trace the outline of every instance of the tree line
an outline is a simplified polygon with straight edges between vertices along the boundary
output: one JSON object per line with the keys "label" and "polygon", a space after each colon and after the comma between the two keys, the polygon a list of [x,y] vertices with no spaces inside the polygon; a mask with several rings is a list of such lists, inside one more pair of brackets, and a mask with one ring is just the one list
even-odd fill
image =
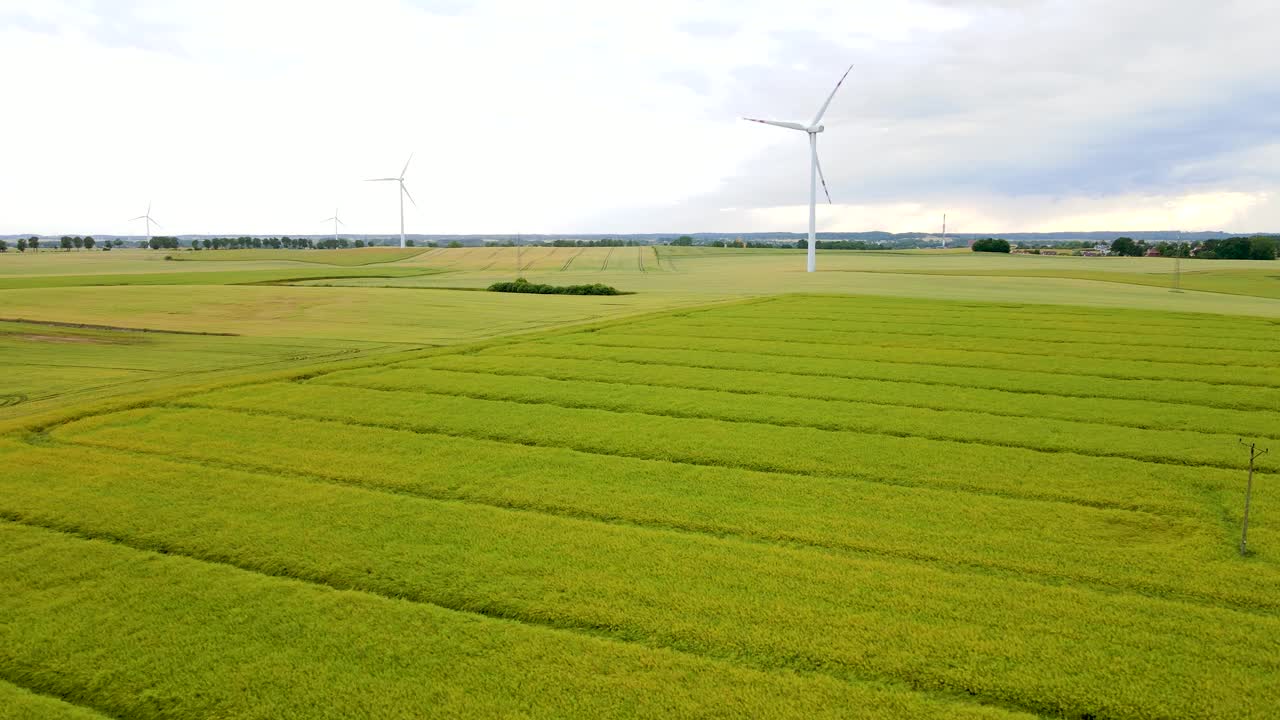
{"label": "tree line", "polygon": [[1152,244],[1126,237],[1119,237],[1110,244],[1110,254],[1134,257],[1145,256],[1153,250],[1159,255],[1165,257],[1180,257],[1208,259],[1257,260],[1276,260],[1280,237],[1260,235],[1205,240],[1197,243],[1163,241]]}

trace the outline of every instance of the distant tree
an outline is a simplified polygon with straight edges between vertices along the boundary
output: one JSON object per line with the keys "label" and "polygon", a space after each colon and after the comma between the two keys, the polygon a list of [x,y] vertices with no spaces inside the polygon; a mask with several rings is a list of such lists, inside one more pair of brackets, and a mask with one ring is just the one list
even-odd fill
{"label": "distant tree", "polygon": [[8,248],[8,243],[4,240],[0,240],[0,253],[7,252]]}
{"label": "distant tree", "polygon": [[1121,256],[1138,257],[1144,255],[1148,249],[1143,241],[1136,241],[1129,237],[1117,237],[1111,244],[1109,249],[1111,254]]}
{"label": "distant tree", "polygon": [[34,251],[38,251],[40,243],[38,236],[32,236],[27,239],[27,244],[30,249]]}
{"label": "distant tree", "polygon": [[1257,236],[1250,239],[1250,259],[1259,260],[1275,260],[1277,257],[1277,241],[1275,237],[1265,236]]}
{"label": "distant tree", "polygon": [[111,244],[116,247],[122,247],[124,244],[123,240],[119,239],[115,239],[111,241]]}
{"label": "distant tree", "polygon": [[672,246],[693,246],[693,237],[685,235],[677,238],[677,239],[670,241]]}
{"label": "distant tree", "polygon": [[365,242],[362,240],[356,240],[354,244],[355,248],[361,248],[365,247]]}
{"label": "distant tree", "polygon": [[974,241],[970,249],[974,252],[984,252],[1007,253],[1011,253],[1011,246],[1007,240],[995,238],[986,238]]}
{"label": "distant tree", "polygon": [[1190,257],[1190,253],[1191,247],[1189,243],[1162,241],[1153,246],[1162,257]]}
{"label": "distant tree", "polygon": [[456,240],[448,242],[447,248],[459,248],[463,247],[462,243]]}
{"label": "distant tree", "polygon": [[73,242],[71,236],[62,236],[60,239],[61,248],[69,252],[73,246]]}
{"label": "distant tree", "polygon": [[85,248],[91,250],[95,247],[96,241],[92,236],[86,236],[82,241]]}
{"label": "distant tree", "polygon": [[406,241],[406,246],[409,247],[414,247],[415,243],[413,239],[409,239],[407,240]]}
{"label": "distant tree", "polygon": [[21,238],[17,241],[16,245],[19,252],[25,252],[27,246],[27,242],[25,238]]}
{"label": "distant tree", "polygon": [[1231,238],[1205,240],[1198,248],[1197,257],[1208,259],[1250,259],[1252,251],[1252,239],[1245,237],[1233,237]]}

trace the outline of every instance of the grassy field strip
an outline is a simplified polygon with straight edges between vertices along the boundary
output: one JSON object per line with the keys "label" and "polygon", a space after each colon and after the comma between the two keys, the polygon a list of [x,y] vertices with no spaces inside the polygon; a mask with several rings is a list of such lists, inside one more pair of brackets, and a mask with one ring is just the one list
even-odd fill
{"label": "grassy field strip", "polygon": [[540,358],[532,362],[519,357],[478,353],[442,355],[425,359],[406,360],[384,368],[425,368],[482,374],[586,381],[725,392],[745,396],[761,396],[762,402],[773,402],[773,398],[842,401],[875,405],[977,413],[995,418],[1050,418],[1127,428],[1199,431],[1208,427],[1225,434],[1280,438],[1280,412],[1229,410],[1138,401],[1051,397],[984,389],[950,389],[942,394],[932,385],[906,382],[826,378],[818,385],[807,379],[788,374],[618,362],[606,359],[588,360]]}
{"label": "grassy field strip", "polygon": [[174,260],[203,262],[220,261],[259,261],[266,260],[308,263],[347,267],[396,262],[416,256],[425,252],[427,248],[391,248],[378,247],[344,250],[306,251],[301,252],[294,250],[219,250],[207,252],[182,252],[173,254]]}
{"label": "grassy field strip", "polygon": [[[855,684],[820,675],[761,671],[696,656],[458,612],[423,604],[259,574],[216,563],[140,551],[122,546],[3,522],[0,526],[0,607],[11,622],[0,627],[0,656],[11,673],[36,686],[120,716],[140,719],[222,717],[289,720],[305,718],[413,718],[427,709],[437,717],[495,717],[516,714],[537,717],[811,717],[1012,717],[1011,712],[956,702],[878,684]],[[38,588],[28,587],[33,568],[43,577]]]}
{"label": "grassy field strip", "polygon": [[[755,540],[942,563],[947,567],[1005,574],[1054,583],[1070,582],[1275,614],[1280,604],[1273,591],[1280,577],[1267,546],[1277,535],[1262,502],[1253,524],[1261,552],[1247,569],[1239,565],[1213,511],[1186,518],[1005,498],[929,488],[889,486],[846,478],[831,479],[600,455],[559,448],[529,447],[494,441],[352,426],[334,421],[296,420],[289,425],[298,432],[276,444],[270,457],[246,457],[240,449],[278,428],[278,418],[204,409],[146,409],[87,419],[53,432],[58,440],[222,468],[291,475],[438,499],[456,500],[528,511]],[[335,450],[356,431],[370,448],[366,454],[344,455]],[[1196,574],[1178,571],[1189,558],[1196,558]],[[1209,497],[1205,506],[1228,499]]]}
{"label": "grassy field strip", "polygon": [[393,267],[371,268],[352,267],[343,269],[339,268],[215,271],[183,272],[158,272],[138,274],[104,275],[57,275],[0,277],[0,290],[17,289],[131,285],[211,285],[285,283],[297,280],[349,278],[395,278],[433,274],[435,270],[419,267]]}
{"label": "grassy field strip", "polygon": [[[1129,327],[1150,331],[1160,330],[1225,333],[1225,319],[1221,314],[1181,313],[1169,311],[1127,310],[1120,314],[1113,310],[1049,304],[1007,304],[958,301],[941,302],[908,298],[886,298],[879,296],[863,296],[852,302],[849,297],[819,296],[785,296],[767,302],[771,319],[802,322],[846,322],[863,318],[873,322],[891,317],[905,322],[914,318],[924,323],[957,326],[980,326],[991,320],[999,324],[1025,322],[1059,325],[1068,330],[1077,325],[1086,330],[1122,330]],[[1229,328],[1248,333],[1259,333],[1265,340],[1267,331],[1277,327],[1277,320],[1265,317],[1231,316]],[[737,317],[736,311],[726,309],[726,317]]]}
{"label": "grassy field strip", "polygon": [[[990,416],[974,413],[819,400],[771,397],[768,402],[744,403],[741,395],[715,391],[661,388],[645,384],[603,383],[406,368],[390,369],[370,368],[323,375],[310,382],[375,389],[419,391],[432,394],[604,410],[686,418],[702,418],[951,441],[1085,455],[1121,457],[1147,462],[1245,469],[1247,462],[1239,451],[1238,435],[1180,431],[1142,430],[1071,421],[1042,419],[992,423]],[[1280,462],[1265,458],[1258,464],[1263,473],[1280,471]]]}
{"label": "grassy field strip", "polygon": [[729,327],[774,327],[812,331],[888,332],[896,334],[956,335],[959,330],[976,337],[996,337],[1070,343],[1078,341],[1179,348],[1270,350],[1280,348],[1275,328],[1235,332],[1207,332],[1201,327],[1171,327],[1153,330],[1137,323],[1111,325],[1115,329],[1098,330],[1099,323],[1069,323],[1058,321],[1037,321],[1031,318],[1004,323],[983,322],[979,325],[968,323],[961,317],[944,320],[912,321],[886,310],[880,313],[855,312],[837,318],[785,320],[773,315],[726,310],[723,314],[692,312],[678,318],[683,323]]}
{"label": "grassy field strip", "polygon": [[[1173,284],[1173,275],[1171,271],[1136,272],[1123,272],[1112,270],[1091,270],[1065,267],[1060,269],[1032,268],[1001,270],[959,270],[921,269],[913,272],[932,275],[958,275],[975,276],[1068,278],[1104,282],[1171,288]],[[1267,272],[1245,271],[1191,271],[1181,272],[1181,288],[1188,290],[1280,298],[1280,284],[1274,281],[1275,276]],[[861,272],[896,272],[889,270],[864,270]]]}
{"label": "grassy field strip", "polygon": [[573,263],[583,252],[587,248],[582,248],[571,254],[565,262],[560,266],[560,272],[568,271]]}
{"label": "grassy field strip", "polygon": [[[976,491],[1013,497],[1055,500],[1075,504],[1190,516],[1203,512],[1203,492],[1239,487],[1238,473],[1210,468],[1160,465],[1119,458],[1092,457],[950,442],[713,420],[668,417],[443,396],[431,397],[429,404],[413,393],[294,383],[275,383],[216,391],[183,398],[180,405],[244,410],[288,417],[334,419],[354,424],[456,435],[630,457],[830,477],[844,477]],[[1127,478],[1118,486],[1115,477]]]}
{"label": "grassy field strip", "polygon": [[1081,337],[1076,332],[1010,331],[989,332],[988,328],[974,329],[939,326],[932,328],[921,326],[904,329],[885,324],[828,323],[820,326],[780,325],[766,317],[722,322],[715,314],[694,318],[677,318],[639,322],[625,330],[641,333],[661,329],[695,335],[709,333],[724,337],[855,344],[892,337],[899,343],[943,343],[938,347],[981,348],[997,343],[1000,349],[1022,349],[1025,354],[1059,354],[1081,357],[1107,357],[1143,359],[1156,361],[1172,355],[1176,361],[1216,365],[1275,365],[1280,362],[1280,344],[1273,340],[1257,341],[1197,343],[1174,335],[1100,338],[1096,336]]}
{"label": "grassy field strip", "polygon": [[1238,410],[1258,410],[1273,412],[1280,406],[1280,394],[1269,388],[1215,385],[1190,381],[1105,379],[1059,373],[1012,371],[993,372],[973,367],[831,359],[819,357],[774,356],[724,350],[715,351],[579,344],[564,342],[527,342],[485,351],[511,357],[600,360],[647,365],[676,365],[694,368],[758,371],[808,377],[911,382],[964,389],[980,388],[1038,395],[1149,401],[1164,404],[1187,405]]}
{"label": "grassy field strip", "polygon": [[0,680],[0,720],[110,720],[109,716],[84,707],[68,703],[56,698],[31,692],[19,686]]}
{"label": "grassy field strip", "polygon": [[1140,321],[1108,322],[1103,318],[1082,321],[1044,316],[1037,312],[995,319],[984,318],[981,324],[973,324],[974,315],[941,313],[944,317],[911,313],[902,314],[892,309],[871,310],[856,307],[838,315],[813,317],[788,317],[771,313],[767,316],[732,308],[708,315],[701,311],[692,311],[683,315],[686,319],[710,322],[713,318],[727,326],[742,324],[753,326],[759,321],[791,328],[875,330],[890,328],[915,331],[934,328],[965,329],[976,334],[988,330],[999,332],[1022,331],[1038,339],[1055,338],[1068,334],[1079,339],[1107,341],[1111,339],[1134,344],[1146,344],[1146,340],[1169,342],[1183,340],[1177,347],[1223,347],[1250,349],[1276,347],[1276,326],[1265,323],[1261,326],[1246,326],[1236,329],[1235,324],[1223,325],[1213,316],[1207,316],[1198,324],[1174,325],[1149,325]]}
{"label": "grassy field strip", "polygon": [[[1118,315],[1115,309],[1084,306],[1070,303],[1060,304],[1026,301],[957,300],[941,303],[929,297],[916,298],[896,296],[860,296],[856,307],[852,306],[848,294],[820,294],[807,293],[775,296],[779,317],[796,317],[836,315],[868,308],[889,309],[896,313],[907,314],[915,313],[922,317],[942,316],[949,313],[972,319],[977,310],[985,317],[1025,317],[1033,312],[1037,316],[1070,318],[1102,322],[1137,323],[1145,326],[1212,324],[1223,319],[1220,314],[1195,311],[1129,309]],[[1233,316],[1232,321],[1244,327],[1270,325],[1276,321],[1265,317]]]}
{"label": "grassy field strip", "polygon": [[[181,465],[148,469],[143,480],[124,469],[71,483],[54,467],[34,470],[22,522],[247,570],[551,627],[602,633],[606,637],[734,661],[752,667],[820,671],[844,680],[880,679],[925,690],[972,693],[976,699],[1038,712],[1141,717],[1169,716],[1175,706],[1188,717],[1241,717],[1280,697],[1280,620],[1154,599],[1041,586],[1009,579],[957,574],[881,560],[849,558],[806,549],[770,548],[735,541],[534,515],[230,472],[197,480]],[[1015,645],[1002,641],[1009,627],[1035,627],[1037,632]],[[71,504],[49,485],[73,486]],[[1226,673],[1233,679],[1229,687],[1211,681]],[[1146,689],[1146,699],[1115,686]],[[750,578],[751,593],[742,593],[743,578]]]}
{"label": "grassy field strip", "polygon": [[119,396],[160,385],[174,386],[203,384],[211,374],[249,372],[271,367],[315,363],[386,351],[387,345],[359,341],[345,342],[318,339],[278,340],[243,336],[223,337],[64,327],[26,323],[0,322],[0,365],[23,370],[9,374],[0,393],[0,419],[26,417],[45,410],[114,395]]}
{"label": "grassy field strip", "polygon": [[715,331],[687,334],[673,328],[668,332],[628,334],[619,330],[587,332],[548,339],[547,343],[574,343],[605,347],[706,349],[712,351],[748,352],[781,357],[855,360],[861,362],[879,362],[969,368],[988,368],[993,371],[1037,372],[1082,377],[1137,380],[1156,378],[1242,387],[1280,388],[1280,379],[1274,371],[1280,364],[1256,366],[1222,366],[1153,360],[1076,357],[1050,353],[1027,354],[998,350],[931,348],[926,342],[915,345],[879,345],[812,341],[770,340],[750,337],[750,333],[743,333],[744,337],[724,337],[725,333]]}

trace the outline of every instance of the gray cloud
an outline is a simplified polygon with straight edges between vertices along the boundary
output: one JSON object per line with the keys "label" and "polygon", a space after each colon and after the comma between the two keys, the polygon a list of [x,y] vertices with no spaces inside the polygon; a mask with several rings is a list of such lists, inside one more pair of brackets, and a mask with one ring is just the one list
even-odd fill
{"label": "gray cloud", "polygon": [[[973,14],[967,27],[921,43],[901,42],[864,49],[844,45],[819,32],[778,35],[779,55],[804,61],[806,71],[777,65],[740,68],[732,77],[722,105],[725,116],[748,114],[806,122],[845,64],[854,62],[855,70],[826,118],[827,131],[820,142],[826,176],[838,200],[864,202],[911,201],[972,192],[1005,196],[1175,192],[1205,189],[1252,190],[1280,185],[1280,169],[1254,167],[1244,178],[1222,159],[1237,158],[1280,138],[1280,58],[1270,49],[1269,32],[1280,25],[1280,6],[1266,1],[1182,4],[1138,0],[1124,3],[1078,2],[940,2]],[[796,202],[806,178],[802,135],[776,147],[749,161],[717,191],[697,202],[708,221],[718,207],[758,207]]]}

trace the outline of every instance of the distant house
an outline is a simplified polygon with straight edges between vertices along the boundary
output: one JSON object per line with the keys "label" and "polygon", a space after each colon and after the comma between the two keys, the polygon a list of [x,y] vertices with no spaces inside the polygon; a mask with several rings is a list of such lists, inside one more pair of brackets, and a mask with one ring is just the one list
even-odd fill
{"label": "distant house", "polygon": [[1146,257],[1160,257],[1161,255],[1158,249],[1154,248],[1149,248],[1145,254]]}

